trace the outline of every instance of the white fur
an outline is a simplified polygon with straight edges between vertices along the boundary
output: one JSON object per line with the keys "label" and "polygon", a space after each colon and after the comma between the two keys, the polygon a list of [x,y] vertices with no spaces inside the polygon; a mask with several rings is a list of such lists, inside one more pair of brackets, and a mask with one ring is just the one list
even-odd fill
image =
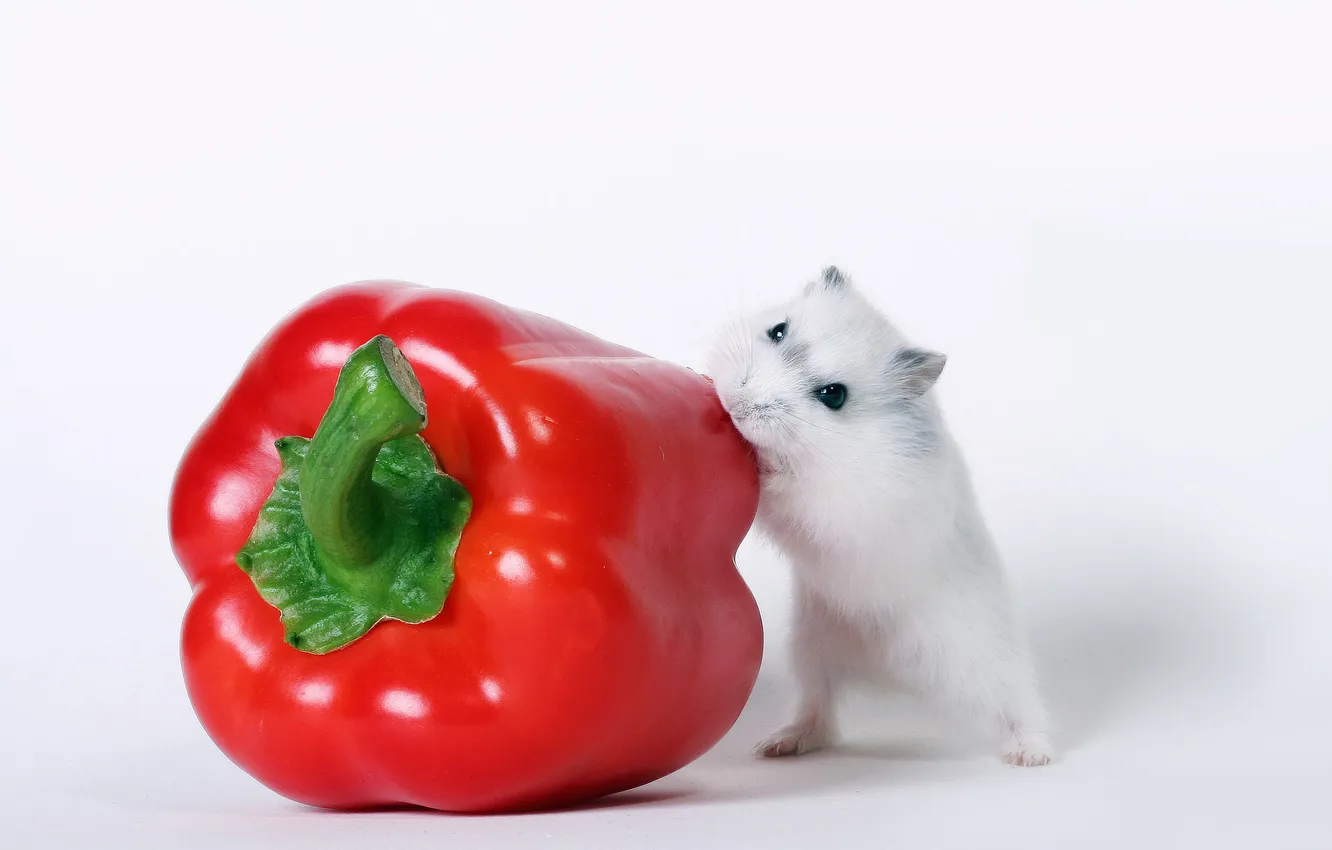
{"label": "white fur", "polygon": [[[835,701],[843,687],[856,681],[888,681],[924,697],[940,707],[981,721],[1000,744],[1006,762],[1024,765],[1046,764],[1052,757],[1047,718],[1023,636],[1010,606],[1002,563],[980,512],[962,454],[946,429],[932,385],[944,360],[939,354],[924,377],[895,355],[909,345],[900,332],[833,268],[795,299],[726,327],[710,355],[707,370],[738,429],[756,448],[763,474],[758,527],[782,549],[792,564],[796,594],[792,654],[801,700],[793,722],[758,745],[764,756],[796,755],[818,749],[833,740]],[[815,397],[817,388],[836,381],[848,386],[848,401],[840,411],[829,410]],[[787,338],[774,344],[766,330],[787,321]]]}

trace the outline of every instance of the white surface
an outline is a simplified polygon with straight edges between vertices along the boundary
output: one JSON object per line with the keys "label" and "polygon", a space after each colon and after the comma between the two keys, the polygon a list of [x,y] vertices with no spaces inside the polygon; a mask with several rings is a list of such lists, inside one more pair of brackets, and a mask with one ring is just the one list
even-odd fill
{"label": "white surface", "polygon": [[[795,12],[708,5],[363,3],[0,3],[0,236],[4,638],[0,646],[0,847],[446,846],[689,847],[1331,847],[1332,680],[1327,289],[1332,279],[1332,129],[1327,4],[1246,3],[918,4]],[[1015,578],[1060,730],[1061,763],[1021,772],[909,708],[857,701],[847,750],[791,764],[756,763],[747,747],[784,717],[791,694],[781,663],[786,577],[765,548],[747,542],[740,561],[763,606],[773,649],[748,713],[716,751],[655,787],[586,811],[507,818],[460,818],[418,813],[336,816],[291,806],[236,771],[205,739],[182,692],[175,643],[188,592],[166,543],[166,487],[183,446],[268,326],[319,288],[381,276],[470,289],[544,312],[663,357],[694,364],[722,310],[782,297],[825,262],[838,261],[916,337],[951,356],[940,388]]]}

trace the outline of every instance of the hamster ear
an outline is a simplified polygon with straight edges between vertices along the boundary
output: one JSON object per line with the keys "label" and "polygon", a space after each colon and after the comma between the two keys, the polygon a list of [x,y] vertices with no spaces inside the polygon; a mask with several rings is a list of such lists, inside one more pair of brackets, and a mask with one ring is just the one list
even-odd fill
{"label": "hamster ear", "polygon": [[847,277],[839,268],[833,265],[829,265],[822,270],[820,278],[821,283],[825,289],[834,290],[847,288],[849,284]]}
{"label": "hamster ear", "polygon": [[898,384],[909,397],[913,398],[921,396],[933,386],[939,378],[947,359],[944,354],[920,348],[909,347],[897,351],[893,358],[890,368],[898,380]]}
{"label": "hamster ear", "polygon": [[851,285],[848,277],[837,266],[829,265],[822,270],[818,279],[808,284],[806,288],[806,294],[819,290],[833,292],[839,292],[849,289]]}

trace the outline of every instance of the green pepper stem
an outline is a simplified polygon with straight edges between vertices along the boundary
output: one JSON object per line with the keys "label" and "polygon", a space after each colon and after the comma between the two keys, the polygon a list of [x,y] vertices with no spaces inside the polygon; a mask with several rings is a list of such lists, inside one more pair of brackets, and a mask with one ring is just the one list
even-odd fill
{"label": "green pepper stem", "polygon": [[381,334],[353,352],[340,372],[332,400],[310,443],[301,478],[301,510],[319,553],[345,569],[371,564],[389,545],[392,531],[385,522],[384,499],[370,478],[381,447],[391,440],[421,432],[426,423],[424,393],[407,360],[389,338]]}

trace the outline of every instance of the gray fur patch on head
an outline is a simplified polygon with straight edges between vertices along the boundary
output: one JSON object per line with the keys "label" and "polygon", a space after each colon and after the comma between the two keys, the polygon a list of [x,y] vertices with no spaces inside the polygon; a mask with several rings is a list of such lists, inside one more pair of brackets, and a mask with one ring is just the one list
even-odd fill
{"label": "gray fur patch on head", "polygon": [[937,381],[946,363],[946,356],[940,353],[915,347],[906,347],[895,352],[889,368],[897,380],[897,384],[911,398],[919,397],[929,390]]}
{"label": "gray fur patch on head", "polygon": [[780,356],[785,364],[796,369],[803,370],[809,359],[811,349],[808,343],[788,343],[780,348]]}

